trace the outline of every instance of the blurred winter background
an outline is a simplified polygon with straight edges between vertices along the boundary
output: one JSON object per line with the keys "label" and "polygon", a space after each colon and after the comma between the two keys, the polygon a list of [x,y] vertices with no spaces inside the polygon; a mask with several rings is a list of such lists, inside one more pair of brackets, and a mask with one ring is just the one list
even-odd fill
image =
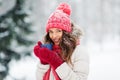
{"label": "blurred winter background", "polygon": [[45,32],[45,25],[47,20],[49,16],[55,9],[57,5],[61,2],[66,2],[70,4],[72,8],[72,13],[71,17],[74,22],[79,25],[83,29],[85,34],[81,41],[81,46],[85,46],[85,50],[87,50],[89,54],[90,58],[90,71],[89,75],[88,80],[120,80],[120,0],[0,0],[0,80],[35,80],[35,74],[36,66],[39,60],[33,55],[33,47],[38,40],[41,40]]}

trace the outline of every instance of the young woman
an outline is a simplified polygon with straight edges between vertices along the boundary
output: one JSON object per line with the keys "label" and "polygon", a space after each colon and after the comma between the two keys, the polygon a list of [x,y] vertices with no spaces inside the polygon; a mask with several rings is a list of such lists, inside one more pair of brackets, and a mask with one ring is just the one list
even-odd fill
{"label": "young woman", "polygon": [[34,51],[35,55],[39,58],[40,61],[37,68],[37,80],[87,80],[89,69],[89,59],[87,54],[84,50],[80,45],[79,42],[79,38],[81,34],[79,29],[76,29],[73,23],[71,22],[70,17],[71,10],[70,6],[66,3],[61,3],[57,8],[50,16],[47,23],[46,27],[46,31],[47,33],[45,36],[44,40],[44,44],[43,44],[39,41],[37,45],[34,47]]}

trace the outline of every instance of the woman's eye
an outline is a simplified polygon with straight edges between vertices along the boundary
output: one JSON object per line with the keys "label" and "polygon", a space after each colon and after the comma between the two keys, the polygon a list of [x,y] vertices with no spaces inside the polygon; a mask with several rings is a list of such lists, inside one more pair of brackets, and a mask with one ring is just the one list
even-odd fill
{"label": "woman's eye", "polygon": [[57,32],[62,32],[62,30],[57,30]]}
{"label": "woman's eye", "polygon": [[51,31],[49,31],[49,33],[54,33]]}

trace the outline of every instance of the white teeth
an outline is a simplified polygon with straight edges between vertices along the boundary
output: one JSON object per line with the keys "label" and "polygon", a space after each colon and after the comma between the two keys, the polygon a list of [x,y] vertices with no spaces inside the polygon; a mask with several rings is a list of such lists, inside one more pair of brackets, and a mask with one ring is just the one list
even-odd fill
{"label": "white teeth", "polygon": [[57,42],[59,41],[55,41],[53,42]]}
{"label": "white teeth", "polygon": [[56,43],[58,40],[55,40]]}
{"label": "white teeth", "polygon": [[60,40],[57,39],[52,40],[56,42]]}
{"label": "white teeth", "polygon": [[59,42],[59,40],[54,40],[54,42]]}

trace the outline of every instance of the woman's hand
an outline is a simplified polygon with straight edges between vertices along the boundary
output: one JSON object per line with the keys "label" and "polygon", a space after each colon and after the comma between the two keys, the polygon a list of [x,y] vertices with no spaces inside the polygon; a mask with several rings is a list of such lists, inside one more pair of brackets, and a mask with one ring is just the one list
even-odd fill
{"label": "woman's hand", "polygon": [[[41,53],[40,51],[42,43],[41,43],[39,40],[37,44],[34,48],[34,52],[35,56],[39,57],[40,52]],[[42,60],[39,58],[41,63],[45,65],[45,64],[49,64],[43,60]]]}
{"label": "woman's hand", "polygon": [[41,58],[39,59],[48,63],[55,69],[59,66],[64,62],[61,58],[57,53],[46,48],[41,48],[40,47],[39,52],[38,58]]}

